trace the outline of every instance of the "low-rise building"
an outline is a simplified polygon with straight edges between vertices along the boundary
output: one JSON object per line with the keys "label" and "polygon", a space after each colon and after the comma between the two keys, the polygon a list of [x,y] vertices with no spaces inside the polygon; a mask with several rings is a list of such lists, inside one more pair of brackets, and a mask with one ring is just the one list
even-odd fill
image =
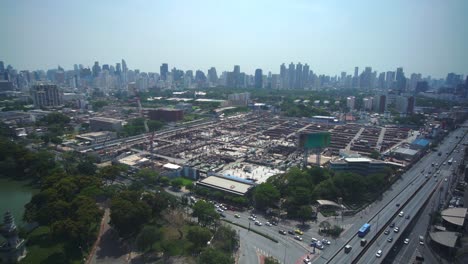
{"label": "low-rise building", "polygon": [[337,160],[330,162],[330,169],[337,171],[351,172],[360,174],[365,175],[382,172],[386,165],[384,161],[369,159],[370,158],[345,158]]}
{"label": "low-rise building", "polygon": [[169,122],[174,122],[182,120],[184,118],[184,114],[183,110],[178,109],[160,108],[159,109],[151,110],[148,111],[149,118],[152,120],[155,120]]}
{"label": "low-rise building", "polygon": [[100,117],[92,117],[94,118],[90,118],[90,130],[93,131],[120,131],[122,128],[123,124],[123,120],[116,119],[112,118]]}

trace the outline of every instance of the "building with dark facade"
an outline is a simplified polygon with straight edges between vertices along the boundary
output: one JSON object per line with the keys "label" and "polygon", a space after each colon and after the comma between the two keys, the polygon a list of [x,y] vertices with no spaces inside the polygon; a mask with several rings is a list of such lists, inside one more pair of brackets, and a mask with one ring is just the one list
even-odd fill
{"label": "building with dark facade", "polygon": [[118,119],[102,117],[92,117],[94,118],[90,118],[90,130],[93,131],[120,131],[122,128],[123,121]]}
{"label": "building with dark facade", "polygon": [[33,100],[35,107],[38,108],[56,107],[62,105],[62,96],[56,84],[35,84],[31,89],[31,96]]}
{"label": "building with dark facade", "polygon": [[155,120],[169,122],[174,122],[182,120],[184,118],[184,114],[183,110],[179,109],[159,108],[160,109],[150,110],[148,111],[148,115],[151,120]]}
{"label": "building with dark facade", "polygon": [[256,69],[255,72],[255,88],[259,89],[263,87],[263,78],[262,69]]}
{"label": "building with dark facade", "polygon": [[163,63],[160,67],[160,76],[161,80],[167,80],[168,72],[169,72],[168,69],[168,65],[167,63]]}

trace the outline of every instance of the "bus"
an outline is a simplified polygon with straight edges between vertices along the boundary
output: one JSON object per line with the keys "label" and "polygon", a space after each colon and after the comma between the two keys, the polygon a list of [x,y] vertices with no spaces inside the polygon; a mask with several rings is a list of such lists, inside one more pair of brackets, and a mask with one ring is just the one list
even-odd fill
{"label": "bus", "polygon": [[371,225],[369,223],[365,223],[359,230],[358,232],[358,236],[360,237],[364,237],[370,230]]}
{"label": "bus", "polygon": [[453,158],[452,158],[448,160],[448,165],[451,165],[453,162]]}

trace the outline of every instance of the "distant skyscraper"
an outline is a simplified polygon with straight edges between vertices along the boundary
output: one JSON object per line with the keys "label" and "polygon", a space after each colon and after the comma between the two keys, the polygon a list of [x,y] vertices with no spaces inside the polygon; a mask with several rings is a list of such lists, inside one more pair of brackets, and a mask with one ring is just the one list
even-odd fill
{"label": "distant skyscraper", "polygon": [[168,72],[168,65],[167,63],[163,63],[160,67],[160,76],[161,80],[167,80]]}
{"label": "distant skyscraper", "polygon": [[92,66],[92,71],[93,77],[97,77],[99,74],[101,70],[101,66],[100,68],[99,63],[97,60],[94,64],[93,68]]}
{"label": "distant skyscraper", "polygon": [[304,88],[303,87],[302,80],[303,71],[303,67],[301,63],[300,62],[296,65],[295,80],[295,88],[300,89]]}
{"label": "distant skyscraper", "polygon": [[307,63],[303,66],[302,81],[302,88],[307,87],[307,86],[309,83],[309,71],[310,73],[309,65]]}
{"label": "distant skyscraper", "polygon": [[213,84],[216,85],[218,82],[218,77],[217,72],[215,67],[211,67],[208,71],[208,81]]}
{"label": "distant skyscraper", "polygon": [[263,88],[263,76],[262,69],[256,69],[255,72],[255,88],[259,89]]}
{"label": "distant skyscraper", "polygon": [[359,67],[355,67],[353,79],[353,88],[359,88],[360,86],[359,69]]}
{"label": "distant skyscraper", "polygon": [[56,107],[62,105],[62,97],[58,89],[57,85],[53,84],[38,84],[33,86],[31,89],[31,96],[33,100],[34,104],[36,108],[52,107]]}
{"label": "distant skyscraper", "polygon": [[392,89],[393,87],[393,86],[395,79],[395,72],[391,71],[387,71],[386,76],[386,88],[388,89]]}
{"label": "distant skyscraper", "polygon": [[280,79],[281,79],[280,83],[281,89],[287,89],[288,81],[288,73],[286,67],[284,63],[282,63],[280,67]]}
{"label": "distant skyscraper", "polygon": [[404,68],[401,67],[397,68],[396,77],[396,89],[398,92],[398,94],[404,93],[406,90],[406,78],[404,74],[403,69]]}
{"label": "distant skyscraper", "polygon": [[105,70],[110,71],[110,68],[108,64],[103,64],[102,69],[103,70]]}
{"label": "distant skyscraper", "polygon": [[122,70],[121,69],[121,64],[120,63],[116,63],[116,70],[115,70],[117,75],[120,75]]}
{"label": "distant skyscraper", "polygon": [[128,68],[125,60],[123,58],[121,62],[122,64],[122,70],[124,73],[128,72]]}
{"label": "distant skyscraper", "polygon": [[2,61],[0,61],[0,73],[1,73],[5,71],[4,62]]}
{"label": "distant skyscraper", "polygon": [[289,65],[288,74],[288,88],[291,89],[296,88],[294,87],[295,81],[295,67],[294,63],[291,62]]}

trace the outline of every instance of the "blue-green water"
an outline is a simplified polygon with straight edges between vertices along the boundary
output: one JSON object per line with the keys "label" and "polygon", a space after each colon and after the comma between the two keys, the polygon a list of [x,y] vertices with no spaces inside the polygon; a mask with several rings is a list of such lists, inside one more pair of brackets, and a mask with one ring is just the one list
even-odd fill
{"label": "blue-green water", "polygon": [[8,179],[0,178],[0,222],[3,223],[3,215],[7,210],[11,211],[16,221],[17,226],[21,226],[24,224],[22,220],[24,211],[24,205],[28,203],[33,195],[38,192],[38,190],[29,185],[29,181],[16,181]]}

